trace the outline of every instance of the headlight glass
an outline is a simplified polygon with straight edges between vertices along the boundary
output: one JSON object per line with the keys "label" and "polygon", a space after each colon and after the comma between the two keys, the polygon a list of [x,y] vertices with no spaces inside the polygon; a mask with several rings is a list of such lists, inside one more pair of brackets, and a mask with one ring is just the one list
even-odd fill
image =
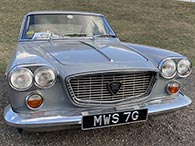
{"label": "headlight glass", "polygon": [[175,61],[171,59],[167,59],[166,62],[165,60],[161,66],[161,75],[165,78],[169,79],[174,77],[176,74],[176,65]]}
{"label": "headlight glass", "polygon": [[186,77],[190,74],[192,70],[192,66],[191,62],[187,59],[183,59],[179,61],[177,67],[178,75],[182,77]]}
{"label": "headlight glass", "polygon": [[46,88],[50,87],[54,85],[56,80],[56,75],[55,71],[51,68],[47,67],[41,67],[37,69],[34,74],[35,78],[35,81],[37,85],[38,86],[42,88]]}
{"label": "headlight glass", "polygon": [[11,70],[10,77],[10,84],[14,89],[19,90],[25,90],[31,87],[33,80],[33,75],[31,71],[29,69],[25,68],[18,68],[14,69],[12,72]]}

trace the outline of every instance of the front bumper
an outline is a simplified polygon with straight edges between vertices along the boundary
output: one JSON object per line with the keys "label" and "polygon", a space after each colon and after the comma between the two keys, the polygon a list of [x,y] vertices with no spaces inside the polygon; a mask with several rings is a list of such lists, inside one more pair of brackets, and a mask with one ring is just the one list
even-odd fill
{"label": "front bumper", "polygon": [[[33,113],[17,113],[13,111],[10,105],[9,105],[5,108],[4,113],[4,118],[7,124],[14,127],[27,129],[32,128],[39,128],[61,126],[68,126],[81,124],[82,118],[82,114],[88,114],[90,113],[86,111],[80,112],[62,111],[64,110],[54,111],[41,112]],[[172,102],[168,103],[163,103],[159,100],[153,101],[141,106],[129,107],[111,108],[113,109],[109,108],[106,111],[105,108],[101,110],[94,110],[94,112],[89,112],[94,114],[100,113],[111,112],[115,112],[129,109],[129,110],[133,109],[146,108],[148,109],[148,115],[158,114],[171,111],[175,111],[176,110],[187,106],[191,104],[191,102],[192,102],[190,98],[182,94],[179,94]]]}

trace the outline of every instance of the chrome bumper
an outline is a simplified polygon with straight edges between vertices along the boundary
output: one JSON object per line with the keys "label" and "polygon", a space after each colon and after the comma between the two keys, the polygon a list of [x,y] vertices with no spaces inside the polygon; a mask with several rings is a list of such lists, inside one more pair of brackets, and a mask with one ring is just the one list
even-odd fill
{"label": "chrome bumper", "polygon": [[[5,108],[4,113],[4,118],[7,124],[14,127],[21,128],[41,128],[46,127],[65,126],[76,125],[81,124],[82,117],[82,113],[78,114],[71,115],[67,115],[67,112],[62,111],[44,112],[32,114],[28,113],[17,113],[13,111],[10,105],[9,105]],[[187,106],[191,104],[191,99],[185,95],[179,94],[175,100],[174,100],[170,103],[157,103],[153,102],[153,103],[142,106],[142,108],[147,108],[148,110],[148,115],[150,115],[162,113],[176,110]],[[108,112],[116,112],[120,110],[120,112],[123,108],[125,110],[124,106],[122,109],[120,108],[114,109],[113,107],[113,111],[108,110],[110,111]],[[99,111],[98,113],[105,113],[105,108],[103,112]],[[141,107],[137,106],[133,109],[139,108]],[[84,112],[85,114],[88,112]],[[125,108],[128,109],[130,108]]]}

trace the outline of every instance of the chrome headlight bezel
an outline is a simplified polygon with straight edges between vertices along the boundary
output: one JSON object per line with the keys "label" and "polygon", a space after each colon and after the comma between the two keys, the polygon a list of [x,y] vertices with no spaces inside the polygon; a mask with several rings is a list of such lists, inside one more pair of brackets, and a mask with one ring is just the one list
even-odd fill
{"label": "chrome headlight bezel", "polygon": [[[33,74],[30,69],[23,67],[17,67],[13,69],[12,69],[9,74],[8,81],[9,79],[9,85],[14,89],[18,91],[22,91],[27,90],[32,87],[33,83]],[[23,71],[22,75],[23,74],[24,74],[25,71],[29,76],[30,81],[29,82],[27,86],[23,88],[19,87],[18,87],[15,85],[14,84],[12,80],[12,78],[14,74],[15,73],[21,71]]]}
{"label": "chrome headlight bezel", "polygon": [[[177,72],[179,77],[185,77],[189,76],[192,71],[192,64],[190,60],[186,58],[184,58],[180,60],[179,61],[177,64]],[[184,62],[185,60],[187,64],[188,62],[188,68],[187,66],[188,70],[187,69],[186,74],[182,75],[180,72],[180,67],[178,66],[180,66],[182,62]]]}
{"label": "chrome headlight bezel", "polygon": [[[56,82],[57,77],[57,73],[56,73],[55,69],[52,68],[47,66],[42,66],[44,67],[40,67],[36,69],[34,73],[34,77],[35,85],[40,88],[44,88],[43,89],[52,87]],[[47,85],[41,85],[41,83],[37,80],[39,80],[38,77],[39,79],[38,74],[39,76],[41,71],[49,73],[51,73],[51,74],[53,77],[53,79],[51,83]],[[43,71],[44,70],[46,71]]]}
{"label": "chrome headlight bezel", "polygon": [[[162,77],[167,78],[165,79],[170,79],[174,78],[177,73],[177,65],[175,61],[176,60],[170,59],[166,59],[162,61],[159,66],[160,72]],[[166,71],[162,71],[167,68],[163,68],[167,65],[168,65],[172,66],[173,70],[171,74],[170,75],[166,75],[165,72]]]}

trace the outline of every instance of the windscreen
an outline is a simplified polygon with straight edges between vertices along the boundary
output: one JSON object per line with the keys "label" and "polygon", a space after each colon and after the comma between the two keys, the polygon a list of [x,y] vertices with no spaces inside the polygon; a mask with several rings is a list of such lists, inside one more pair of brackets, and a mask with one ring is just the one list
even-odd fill
{"label": "windscreen", "polygon": [[104,34],[114,35],[113,31],[112,30],[106,21],[104,17],[100,16],[82,15],[62,14],[54,14],[50,15],[46,14],[48,15],[32,15],[28,16],[24,27],[23,32],[22,39],[35,39],[41,40],[39,39],[60,38],[81,37],[92,37],[95,35],[106,35]]}

